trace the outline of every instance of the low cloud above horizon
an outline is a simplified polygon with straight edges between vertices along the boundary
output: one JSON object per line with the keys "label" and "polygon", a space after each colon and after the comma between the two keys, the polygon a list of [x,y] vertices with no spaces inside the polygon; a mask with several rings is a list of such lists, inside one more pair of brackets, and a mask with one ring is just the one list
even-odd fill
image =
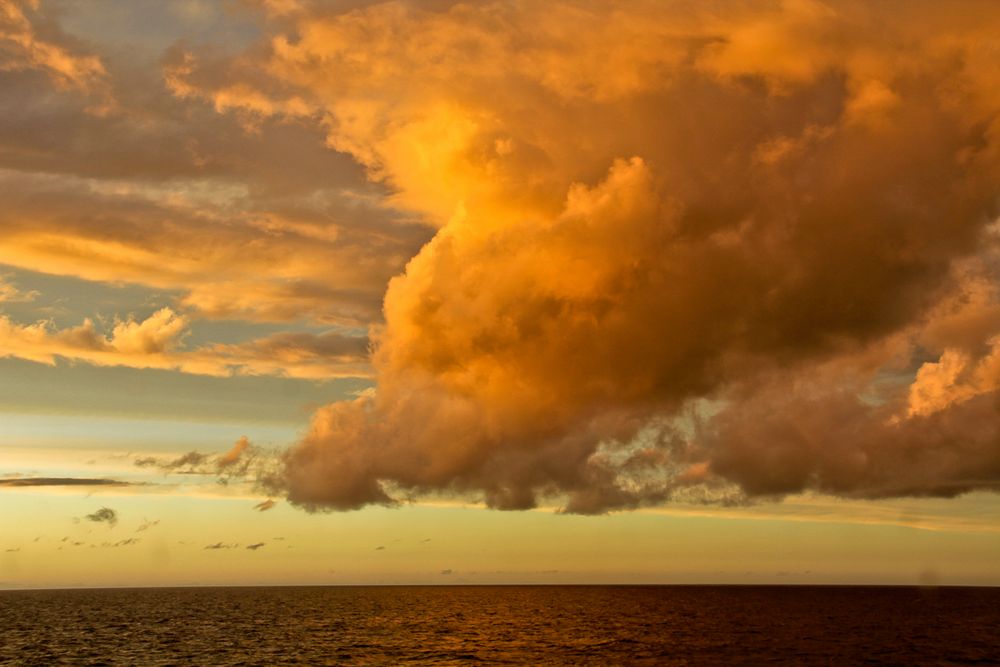
{"label": "low cloud above horizon", "polygon": [[[131,457],[136,465],[161,471],[258,478],[263,513],[282,499],[311,512],[454,496],[513,511],[545,505],[584,515],[677,502],[727,506],[810,491],[859,500],[1000,491],[1000,6],[976,1],[871,3],[852,0],[567,2],[246,2],[212,20],[245,20],[255,31],[212,44],[179,36],[164,50],[131,59],[99,33],[73,34],[77,11],[57,4],[0,0],[0,79],[13,103],[0,105],[0,356],[48,365],[130,368],[225,378],[269,376],[312,387],[347,377],[368,383],[348,398],[302,401],[304,432],[277,460],[242,437],[228,453]],[[87,305],[46,293],[37,275],[52,275],[118,290]],[[110,479],[39,477],[38,484],[114,484]],[[122,285],[139,286],[141,295],[127,302]]]}

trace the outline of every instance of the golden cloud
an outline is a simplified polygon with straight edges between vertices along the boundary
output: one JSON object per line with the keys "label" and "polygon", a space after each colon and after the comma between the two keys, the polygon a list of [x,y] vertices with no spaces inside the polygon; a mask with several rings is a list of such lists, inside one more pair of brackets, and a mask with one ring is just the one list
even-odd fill
{"label": "golden cloud", "polygon": [[38,2],[31,0],[1,0],[0,5],[0,70],[37,69],[46,72],[58,86],[88,90],[106,75],[106,71],[100,59],[96,55],[75,53],[60,41],[66,41],[64,35],[54,34],[51,39],[41,36],[27,13],[38,9]]}
{"label": "golden cloud", "polygon": [[119,366],[175,370],[187,373],[214,376],[249,375],[273,375],[317,380],[339,377],[365,377],[371,374],[368,362],[367,339],[347,336],[334,332],[321,334],[283,333],[238,344],[209,344],[189,350],[180,348],[188,329],[188,319],[168,308],[162,308],[141,322],[131,319],[116,321],[109,336],[101,334],[92,320],[88,319],[76,327],[55,330],[46,320],[28,325],[20,325],[0,314],[0,357],[14,357],[52,365],[59,358],[101,366]]}
{"label": "golden cloud", "polygon": [[[481,495],[494,508],[525,508],[551,496],[571,511],[596,512],[680,498],[726,502],[811,489],[847,496],[944,495],[1000,487],[1000,368],[996,362],[996,220],[1000,178],[1000,7],[980,2],[867,3],[858,1],[518,3],[497,0],[470,4],[377,2],[341,9],[322,3],[266,3],[267,36],[238,57],[175,48],[164,61],[164,80],[179,102],[210,107],[256,137],[280,125],[319,127],[329,148],[350,156],[387,195],[384,203],[415,214],[434,234],[385,290],[382,324],[373,333],[377,392],[320,409],[273,484],[306,508],[351,508],[413,494],[447,492]],[[0,261],[56,267],[95,279],[183,286],[188,304],[206,313],[253,312],[318,313],[345,288],[370,288],[392,263],[390,250],[367,254],[365,234],[356,246],[329,248],[329,228],[276,215],[248,224],[205,224],[203,212],[139,225],[134,213],[116,225],[24,215],[0,236]],[[283,340],[237,350],[216,346],[208,360],[169,348],[156,323],[97,341],[89,330],[12,332],[90,359],[105,355],[210,365],[226,354],[251,356],[257,368],[303,348]],[[150,229],[170,252],[152,251]]]}

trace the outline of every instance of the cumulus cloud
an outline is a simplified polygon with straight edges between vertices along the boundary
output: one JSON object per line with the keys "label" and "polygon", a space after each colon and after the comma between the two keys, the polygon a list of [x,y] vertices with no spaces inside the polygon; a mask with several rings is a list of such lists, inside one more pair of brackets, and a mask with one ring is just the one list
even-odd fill
{"label": "cumulus cloud", "polygon": [[[321,131],[326,145],[363,167],[383,203],[420,218],[430,239],[389,283],[371,339],[377,391],[317,410],[308,431],[266,483],[308,509],[348,509],[436,492],[479,496],[493,508],[518,509],[552,501],[573,512],[598,512],[667,501],[727,502],[812,489],[860,497],[955,493],[999,484],[996,226],[1000,157],[1000,72],[996,57],[1000,8],[983,2],[871,4],[859,1],[515,3],[496,0],[482,3],[270,3],[263,20],[269,35],[238,58],[177,47],[164,60],[164,81],[179,105],[204,105],[256,137],[281,124]],[[117,197],[99,218],[77,215],[65,186],[63,208],[12,195],[10,222],[0,233],[0,262],[64,267],[92,279],[123,279],[183,289],[188,307],[213,316],[344,318],[345,292],[361,291],[370,309],[373,284],[404,263],[407,241],[394,231],[376,255],[362,251],[373,232],[343,246],[344,226],[276,212],[272,202],[233,219],[230,205],[143,206]],[[127,327],[120,342],[87,329],[24,331],[7,324],[11,341],[32,336],[86,359],[118,356],[179,362],[178,333],[157,339]],[[217,345],[210,360],[187,356],[183,363],[213,368],[225,354],[283,366],[305,354],[338,354],[342,342],[279,338],[234,349]],[[165,263],[148,242],[153,237],[185,261]]]}
{"label": "cumulus cloud", "polygon": [[[191,52],[170,72],[178,95],[204,98],[247,122],[321,117],[328,145],[351,155],[392,192],[392,204],[419,212],[436,234],[390,283],[384,301],[385,324],[373,335],[377,392],[320,409],[274,485],[306,508],[354,508],[431,491],[480,495],[494,508],[528,508],[545,498],[559,499],[567,511],[593,512],[676,499],[718,503],[816,488],[846,495],[951,494],[998,484],[994,274],[962,275],[963,267],[988,266],[996,241],[1000,73],[990,46],[997,38],[997,8],[982,3],[879,5],[845,2],[727,3],[447,4],[376,3],[347,11],[314,4],[274,21],[266,44],[234,62]],[[960,296],[980,280],[976,300]]]}

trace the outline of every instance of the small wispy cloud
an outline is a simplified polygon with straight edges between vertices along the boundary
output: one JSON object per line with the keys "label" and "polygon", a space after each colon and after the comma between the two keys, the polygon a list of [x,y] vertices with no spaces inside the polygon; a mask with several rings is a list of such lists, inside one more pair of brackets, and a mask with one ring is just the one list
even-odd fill
{"label": "small wispy cloud", "polygon": [[246,545],[246,549],[255,551],[265,546],[265,543],[261,542],[257,543]]}
{"label": "small wispy cloud", "polygon": [[193,450],[171,459],[152,456],[144,456],[133,459],[134,465],[141,468],[157,468],[165,474],[179,474],[217,476],[220,483],[226,484],[232,481],[251,481],[266,475],[274,465],[274,455],[266,450],[254,446],[246,436],[241,436],[228,451],[219,454],[205,453]]}
{"label": "small wispy cloud", "polygon": [[272,509],[277,503],[274,500],[270,498],[257,504],[253,508],[259,511],[262,512]]}
{"label": "small wispy cloud", "polygon": [[179,472],[193,474],[208,474],[207,471],[203,471],[201,467],[211,456],[195,451],[190,451],[174,459],[165,461],[155,457],[142,457],[135,459],[134,464],[138,467],[144,468],[149,467],[155,467],[167,472]]}
{"label": "small wispy cloud", "polygon": [[0,302],[13,303],[21,303],[33,301],[39,295],[38,291],[33,290],[25,292],[18,289],[9,279],[9,274],[0,274]]}
{"label": "small wispy cloud", "polygon": [[244,454],[251,446],[249,439],[244,435],[239,438],[230,450],[216,459],[216,464],[217,468],[222,469],[230,467],[239,463]]}
{"label": "small wispy cloud", "polygon": [[114,542],[103,542],[100,547],[109,548],[114,548],[134,545],[139,543],[141,539],[135,538],[128,538]]}
{"label": "small wispy cloud", "polygon": [[112,528],[116,526],[118,521],[118,515],[115,510],[107,507],[102,507],[93,513],[84,516],[84,518],[89,521],[99,523],[106,523]]}
{"label": "small wispy cloud", "polygon": [[235,543],[228,543],[216,542],[218,543],[211,544],[204,547],[205,550],[216,550],[233,549],[238,547],[239,545]]}
{"label": "small wispy cloud", "polygon": [[142,532],[147,530],[159,524],[160,522],[159,520],[155,520],[151,521],[144,519],[142,523],[138,526],[135,532]]}
{"label": "small wispy cloud", "polygon": [[113,479],[103,478],[77,478],[55,477],[13,477],[15,478],[0,479],[0,487],[44,487],[67,486],[131,486],[131,483]]}

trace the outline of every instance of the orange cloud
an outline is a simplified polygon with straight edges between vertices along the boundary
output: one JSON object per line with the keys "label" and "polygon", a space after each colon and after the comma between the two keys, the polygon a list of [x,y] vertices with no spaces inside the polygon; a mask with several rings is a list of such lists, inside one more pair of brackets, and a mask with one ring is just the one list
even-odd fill
{"label": "orange cloud", "polygon": [[59,330],[44,321],[29,325],[19,325],[6,316],[0,316],[0,357],[14,357],[52,365],[59,358],[102,366],[120,366],[176,370],[187,373],[215,376],[246,375],[273,375],[311,379],[327,379],[337,377],[364,377],[370,374],[367,358],[367,340],[330,333],[320,335],[284,333],[240,344],[209,344],[191,350],[182,349],[182,341],[188,330],[188,319],[164,307],[141,322],[131,319],[115,322],[109,337],[100,333],[92,320],[88,319],[78,326]]}
{"label": "orange cloud", "polygon": [[[0,70],[37,69],[45,71],[58,86],[87,90],[107,74],[98,56],[78,54],[57,41],[40,36],[29,15],[38,8],[37,0],[1,0],[0,5]],[[60,35],[56,34],[54,38],[59,39]]]}
{"label": "orange cloud", "polygon": [[231,213],[236,201],[224,195],[221,203],[186,194],[134,191],[114,194],[94,192],[95,186],[33,176],[9,176],[0,218],[0,264],[103,282],[130,282],[178,292],[178,305],[198,312],[203,317],[278,321],[308,320],[364,326],[376,318],[386,280],[401,267],[423,233],[395,225],[363,201],[348,205],[373,211],[369,230],[347,216],[331,220],[321,209]]}
{"label": "orange cloud", "polygon": [[191,52],[182,78],[185,96],[209,99],[218,109],[265,118],[321,118],[328,146],[355,156],[373,179],[392,187],[391,203],[420,213],[438,232],[389,284],[375,341],[376,394],[318,410],[308,435],[286,455],[285,484],[293,503],[350,508],[411,493],[447,491],[482,495],[492,507],[528,508],[545,496],[561,498],[569,511],[589,512],[659,502],[683,493],[718,499],[816,489],[848,495],[945,494],[1000,485],[992,331],[981,330],[973,357],[937,350],[940,360],[923,366],[936,313],[960,289],[957,266],[990,254],[1000,172],[1000,71],[992,57],[1000,14],[985,2],[882,4],[790,0],[778,3],[482,3],[428,7],[387,1],[344,12],[313,4],[275,21],[268,42],[234,61],[217,61]]}
{"label": "orange cloud", "polygon": [[[212,137],[193,136],[188,157],[162,161],[186,176],[215,168],[208,193],[162,192],[129,180],[121,193],[60,179],[57,198],[38,197],[49,185],[9,194],[0,234],[0,263],[106,281],[123,280],[180,290],[182,304],[206,316],[372,322],[377,391],[318,410],[305,437],[286,454],[284,474],[271,482],[301,506],[347,508],[425,492],[480,495],[494,508],[526,508],[553,497],[569,511],[597,512],[683,498],[720,502],[813,489],[843,495],[952,494],[1000,485],[993,285],[1000,155],[1000,76],[996,56],[1000,8],[983,2],[876,4],[858,1],[513,3],[498,0],[471,4],[374,2],[347,9],[320,3],[265,2],[263,41],[234,58],[177,47],[163,58],[165,84],[184,110],[210,109],[223,128],[241,127],[239,147],[296,128],[354,162],[329,171],[334,180],[361,164],[376,202],[352,225],[345,196],[337,199],[335,222],[322,206],[321,168],[301,169],[302,190],[268,173],[235,194],[222,187],[236,167],[213,164],[204,149]],[[284,335],[240,345],[185,349],[167,317],[102,336],[89,325],[62,331],[5,323],[8,344],[18,355],[182,368],[192,372],[329,372],[342,342]],[[427,226],[424,236],[371,220],[389,205]],[[974,309],[963,306],[967,264],[984,287]],[[108,169],[144,164],[137,149]],[[290,204],[267,189],[306,196]],[[269,143],[260,155],[286,155]]]}

